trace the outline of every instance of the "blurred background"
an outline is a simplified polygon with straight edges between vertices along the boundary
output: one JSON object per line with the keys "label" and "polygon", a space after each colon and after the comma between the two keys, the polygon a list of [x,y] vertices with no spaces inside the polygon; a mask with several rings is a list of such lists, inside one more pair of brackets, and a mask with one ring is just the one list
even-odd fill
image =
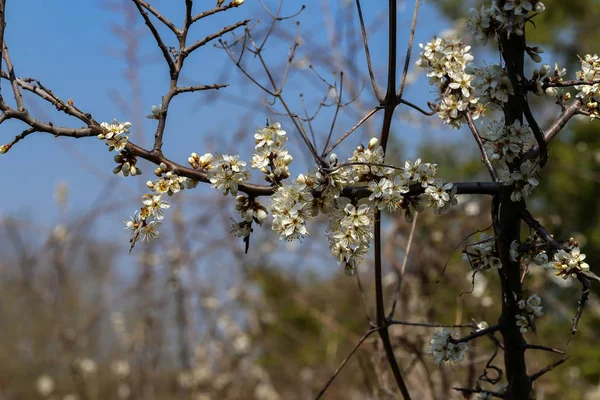
{"label": "blurred background", "polygon": [[[113,157],[97,139],[70,140],[39,134],[25,139],[0,158],[0,178],[4,183],[0,207],[0,399],[195,399],[246,399],[269,400],[314,398],[367,329],[365,309],[355,278],[345,276],[328,249],[324,234],[326,219],[316,218],[309,227],[311,236],[300,242],[279,242],[267,225],[253,234],[248,255],[241,241],[229,235],[230,217],[237,218],[234,199],[203,185],[170,198],[159,241],[138,245],[131,253],[123,224],[138,206],[154,167],[140,160],[141,178],[112,175]],[[156,122],[145,118],[169,86],[167,70],[152,38],[131,1],[8,1],[6,38],[18,77],[36,77],[60,97],[102,121],[131,121],[133,142],[149,146]],[[320,149],[333,121],[335,98],[343,78],[342,100],[350,103],[341,110],[333,133],[336,140],[376,104],[368,78],[354,1],[312,0],[297,17],[276,24],[264,54],[274,75],[281,78],[299,21],[300,47],[285,88],[285,97],[297,114],[310,116]],[[419,216],[396,316],[398,320],[454,324],[486,321],[494,325],[500,313],[499,282],[494,273],[480,274],[472,284],[470,267],[461,258],[461,242],[472,233],[490,228],[489,198],[461,196],[459,206],[442,218],[428,211]],[[187,59],[182,84],[228,83],[228,88],[179,96],[171,105],[165,137],[165,156],[184,165],[191,151],[236,154],[249,161],[254,147],[254,132],[269,117],[281,122],[289,134],[294,173],[303,173],[311,167],[307,153],[279,106],[266,103],[267,97],[242,74],[223,50],[209,45]],[[597,122],[577,118],[551,145],[549,162],[541,175],[541,185],[529,201],[532,211],[558,239],[577,238],[595,273],[600,259],[600,139]],[[545,314],[537,323],[537,334],[526,333],[528,342],[564,349],[572,358],[536,383],[537,399],[600,399],[600,349],[595,343],[600,325],[600,299],[595,285],[576,336],[567,344],[580,293],[577,286],[532,266],[526,281],[527,292],[542,297]],[[442,178],[449,181],[486,180],[486,172],[468,131],[443,128],[437,117],[425,117],[405,107],[398,110],[389,160],[400,165],[408,158],[437,163]],[[397,357],[416,399],[463,398],[450,388],[472,386],[495,349],[489,340],[472,341],[465,363],[438,368],[425,351],[436,329],[398,325],[391,331]],[[543,63],[565,66],[573,79],[581,55],[597,52],[599,2],[546,0],[546,9],[528,30],[529,43],[544,48]],[[390,399],[399,398],[383,352],[374,336],[366,340],[328,390],[325,399]],[[423,3],[415,43],[425,43],[434,35],[462,37],[468,43],[475,42],[463,29],[469,8],[481,4],[475,1],[440,0]],[[384,261],[386,297],[391,302],[410,227],[400,215],[385,215]],[[264,37],[272,19],[256,0],[247,0],[242,6],[200,21],[189,36],[198,39],[242,19],[251,18],[255,37]],[[377,82],[384,84],[387,64],[386,7],[363,2]],[[420,49],[414,46],[406,99],[425,108],[435,95],[414,65]],[[337,153],[343,160],[357,144],[378,135],[381,114],[374,116],[339,147]],[[38,119],[72,127],[73,122],[25,93],[26,105]],[[400,55],[404,57],[413,3],[399,1]],[[183,16],[183,1],[157,0],[150,3],[180,26]],[[541,126],[547,126],[560,109],[552,100],[538,99],[535,104]],[[373,315],[373,284],[370,262],[358,270],[366,295],[367,312]],[[491,45],[473,47],[476,65],[498,62],[497,50]],[[533,372],[556,359],[547,352],[528,352],[528,366]],[[8,142],[24,128],[12,121],[0,125],[0,145]],[[262,83],[268,79],[255,58],[246,57],[243,65]],[[281,16],[292,15],[300,9],[298,2],[284,1]],[[197,1],[195,13],[215,6],[211,2]],[[279,1],[264,1],[265,6],[276,9]],[[502,367],[502,354],[492,364]]]}

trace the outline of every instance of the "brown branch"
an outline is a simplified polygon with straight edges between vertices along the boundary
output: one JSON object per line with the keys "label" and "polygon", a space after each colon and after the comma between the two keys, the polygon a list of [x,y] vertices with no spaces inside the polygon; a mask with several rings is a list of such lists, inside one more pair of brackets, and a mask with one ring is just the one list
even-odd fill
{"label": "brown branch", "polygon": [[454,340],[450,340],[454,343],[466,343],[476,338],[483,336],[485,336],[500,330],[502,328],[501,327],[498,323],[497,325],[493,325],[483,329],[479,330],[476,331],[462,338]]}
{"label": "brown branch", "polygon": [[169,71],[172,78],[176,76],[178,72],[173,59],[156,28],[150,19],[147,12],[143,7],[140,0],[132,0],[135,4],[139,12],[143,18],[147,26],[151,32],[169,68]]}
{"label": "brown branch", "polygon": [[390,320],[394,315],[397,304],[399,298],[402,285],[403,279],[407,264],[413,240],[419,213],[415,212],[411,226],[409,236],[407,242],[403,261],[401,265],[397,270],[397,283],[393,302],[389,313],[387,319]]}
{"label": "brown branch", "polygon": [[533,374],[529,377],[532,382],[536,380],[546,373],[551,371],[558,366],[565,362],[569,357],[564,357]]}
{"label": "brown branch", "polygon": [[581,274],[578,274],[578,279],[582,285],[582,290],[581,297],[578,304],[577,312],[573,319],[573,322],[571,330],[571,334],[569,340],[576,334],[579,322],[581,317],[583,313],[584,307],[587,302],[590,292],[591,285],[590,280]]}
{"label": "brown branch", "polygon": [[232,31],[242,26],[245,26],[252,20],[248,19],[236,23],[232,25],[223,28],[219,31],[207,36],[204,38],[181,50],[181,56],[185,57],[200,47],[203,46],[213,40],[222,36],[227,33]]}
{"label": "brown branch", "polygon": [[340,137],[330,148],[326,149],[323,153],[323,157],[325,157],[329,154],[347,138],[351,134],[372,116],[378,111],[382,109],[382,107],[378,106],[369,111],[366,115],[361,118],[356,124]]}
{"label": "brown branch", "polygon": [[382,103],[384,100],[383,96],[380,94],[378,86],[375,79],[374,72],[371,60],[371,57],[369,49],[367,33],[364,22],[360,0],[356,0],[357,9],[359,18],[363,41],[363,45],[365,52],[367,65],[371,83],[374,91],[375,96],[379,103]]}
{"label": "brown branch", "polygon": [[488,156],[486,151],[481,137],[475,125],[469,110],[464,113],[468,125],[477,144],[481,154],[481,160],[486,166],[493,181],[497,183],[498,179],[497,174]]}
{"label": "brown branch", "polygon": [[227,84],[212,84],[208,85],[201,85],[182,87],[177,87],[175,90],[176,94],[208,90],[217,90],[230,86]]}
{"label": "brown branch", "polygon": [[191,20],[192,22],[193,23],[199,20],[209,16],[220,12],[227,11],[228,9],[240,7],[241,3],[230,2],[228,5],[223,6],[214,8],[200,13],[193,16]]}
{"label": "brown branch", "polygon": [[397,98],[398,104],[402,99],[403,93],[405,88],[408,71],[410,66],[410,62],[414,39],[419,10],[420,4],[420,0],[415,0],[415,3],[413,11],[413,15],[411,25],[411,29],[409,38],[404,66],[401,79],[400,87],[398,91]]}
{"label": "brown branch", "polygon": [[526,344],[526,349],[533,349],[542,350],[558,354],[566,354],[565,352],[559,349],[557,349],[541,345],[530,344]]}
{"label": "brown branch", "polygon": [[[4,55],[3,47],[4,39],[4,35],[6,24],[5,16],[6,6],[6,0],[0,0],[0,71],[2,71],[3,53]],[[0,82],[0,97],[1,95],[1,80]]]}
{"label": "brown branch", "polygon": [[472,324],[443,324],[421,323],[404,321],[400,321],[391,319],[388,320],[388,325],[395,325],[414,326],[418,327],[441,328],[472,328],[475,326]]}
{"label": "brown branch", "polygon": [[137,0],[140,4],[143,7],[147,10],[152,14],[167,27],[177,36],[179,36],[181,32],[180,31],[169,19],[165,17],[157,10],[143,0]]}
{"label": "brown branch", "polygon": [[3,46],[0,42],[0,46],[2,46],[3,51],[2,51],[4,59],[6,63],[9,78],[13,92],[14,97],[18,110],[25,110],[25,109],[21,92],[19,88],[14,70],[14,67],[11,61],[8,49],[8,47],[4,41]]}
{"label": "brown branch", "polygon": [[376,329],[369,329],[361,338],[348,355],[342,362],[339,366],[334,373],[326,383],[324,387],[319,392],[314,400],[320,400],[324,394],[329,387],[342,370],[346,364],[351,358],[361,345],[372,333],[376,331]]}

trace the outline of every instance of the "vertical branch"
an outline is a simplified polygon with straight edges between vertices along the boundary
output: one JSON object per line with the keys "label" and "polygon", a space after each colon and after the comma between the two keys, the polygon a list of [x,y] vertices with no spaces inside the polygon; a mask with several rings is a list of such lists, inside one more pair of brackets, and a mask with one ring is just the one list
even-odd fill
{"label": "vertical branch", "polygon": [[[512,242],[520,240],[520,214],[526,206],[524,201],[514,202],[510,199],[510,194],[506,192],[498,196],[499,204],[499,224],[494,226],[499,254],[503,267],[499,272],[502,289],[502,310],[499,322],[501,326],[500,331],[504,340],[504,358],[508,385],[505,396],[506,399],[526,399],[530,397],[532,386],[531,380],[527,373],[525,358],[526,342],[516,323],[516,315],[520,312],[516,301],[521,297],[522,289],[519,261],[512,261],[510,255],[510,246]],[[501,50],[511,81],[514,85],[519,85],[518,76],[523,76],[525,45],[525,36],[511,35],[510,37],[502,36],[500,40]],[[517,120],[522,121],[523,115],[523,99],[518,86],[514,87],[515,94],[510,96],[504,108],[505,118],[505,124],[510,125]]]}
{"label": "vertical branch", "polygon": [[[4,33],[6,25],[5,17],[6,1],[7,0],[0,0],[0,72],[2,69],[3,49],[4,37]],[[1,78],[0,80],[0,97],[1,95]]]}
{"label": "vertical branch", "polygon": [[411,55],[413,44],[420,5],[420,0],[415,0],[413,15],[411,25],[411,29],[409,39],[403,71],[400,86],[397,97],[397,101],[401,101],[403,94],[405,88],[408,71],[410,64]]}

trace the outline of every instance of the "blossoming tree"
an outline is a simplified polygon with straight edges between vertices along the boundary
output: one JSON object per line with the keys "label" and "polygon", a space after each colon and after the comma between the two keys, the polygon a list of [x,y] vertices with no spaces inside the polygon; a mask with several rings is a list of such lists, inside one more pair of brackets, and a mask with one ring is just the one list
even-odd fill
{"label": "blossoming tree", "polygon": [[[0,42],[2,46],[2,79],[10,83],[13,101],[0,94],[0,123],[13,119],[20,121],[28,127],[0,148],[2,154],[38,132],[73,138],[97,137],[115,154],[115,174],[134,177],[143,173],[137,163],[141,159],[154,165],[156,178],[147,182],[148,193],[142,194],[142,204],[126,223],[132,251],[139,241],[146,242],[159,238],[160,227],[170,206],[166,196],[180,196],[204,183],[231,197],[239,218],[230,229],[233,235],[242,239],[248,252],[253,231],[267,224],[281,240],[299,240],[310,234],[324,236],[333,255],[348,275],[354,275],[359,264],[366,263],[369,252],[373,250],[376,312],[355,349],[370,335],[379,335],[399,391],[405,399],[412,398],[388,335],[389,326],[406,323],[395,319],[396,304],[401,288],[402,270],[392,305],[386,310],[382,284],[382,245],[381,222],[384,213],[402,213],[414,231],[417,215],[428,207],[440,215],[457,204],[459,195],[490,196],[493,235],[482,234],[477,243],[465,247],[463,254],[475,274],[490,270],[500,276],[502,311],[496,324],[472,323],[470,335],[458,338],[449,327],[443,327],[432,337],[429,351],[437,364],[462,362],[472,340],[488,337],[504,354],[504,371],[488,362],[476,386],[456,390],[486,398],[524,399],[533,396],[533,381],[565,361],[565,357],[538,371],[528,369],[524,354],[529,350],[557,351],[549,347],[527,344],[524,333],[535,330],[535,318],[543,316],[542,297],[527,290],[527,274],[530,263],[549,270],[564,279],[577,279],[583,289],[571,330],[575,333],[593,280],[600,280],[591,270],[576,240],[556,240],[527,209],[527,199],[533,194],[547,161],[552,141],[575,115],[588,115],[592,120],[598,116],[597,96],[600,89],[600,56],[588,54],[581,57],[581,68],[567,81],[568,72],[557,64],[526,68],[525,58],[540,64],[542,49],[527,45],[526,34],[545,5],[539,0],[495,0],[472,12],[467,25],[479,42],[496,42],[501,61],[497,64],[478,65],[471,54],[471,46],[458,39],[435,37],[420,46],[420,56],[415,65],[424,70],[438,95],[426,111],[404,97],[420,3],[416,0],[404,64],[398,77],[397,1],[389,0],[387,80],[383,91],[376,80],[360,0],[356,5],[375,104],[347,132],[336,132],[334,119],[329,135],[317,142],[310,126],[311,119],[293,110],[283,91],[300,43],[298,37],[293,41],[281,81],[272,75],[263,53],[273,26],[290,18],[271,11],[272,24],[263,41],[256,41],[248,20],[239,21],[194,42],[187,36],[193,24],[243,4],[243,0],[219,1],[216,8],[196,13],[193,0],[185,0],[186,13],[181,28],[145,0],[132,0],[154,39],[168,69],[170,83],[160,105],[153,107],[148,117],[157,121],[152,148],[145,148],[129,140],[130,122],[97,122],[92,113],[82,111],[70,101],[65,101],[36,79],[19,77],[4,39],[6,0],[0,0]],[[168,112],[173,98],[191,92],[219,89],[224,85],[181,86],[180,78],[187,56],[204,46],[216,41],[240,71],[285,111],[285,121],[272,119],[254,132],[255,145],[253,158],[248,164],[237,155],[191,153],[185,166],[162,153]],[[439,165],[419,159],[399,165],[388,164],[387,151],[395,113],[400,106],[441,120],[451,128],[468,127],[489,175],[489,181],[443,182],[437,175]],[[40,121],[24,105],[22,91],[30,92],[85,125],[81,128],[70,128]],[[377,113],[384,114],[379,136],[357,145],[353,152],[341,158],[334,152],[343,141],[352,141],[351,134]],[[293,158],[286,146],[289,130],[300,136],[312,158],[314,169],[294,177],[289,168]],[[529,102],[530,95],[544,97],[560,106],[560,113],[548,128],[540,128]],[[264,72],[263,80],[248,71],[240,61],[249,55],[258,61]],[[311,231],[309,220],[325,214],[329,223],[326,232]],[[167,47],[160,31],[165,29],[178,41],[178,49]],[[336,113],[343,107],[341,85],[335,87]],[[316,397],[320,398],[348,360],[347,358]],[[252,169],[268,183],[250,183]],[[522,222],[534,232],[528,237],[521,237]],[[233,44],[220,39],[230,33],[234,35]],[[507,385],[495,387],[505,373]],[[492,370],[501,377],[487,375]]]}

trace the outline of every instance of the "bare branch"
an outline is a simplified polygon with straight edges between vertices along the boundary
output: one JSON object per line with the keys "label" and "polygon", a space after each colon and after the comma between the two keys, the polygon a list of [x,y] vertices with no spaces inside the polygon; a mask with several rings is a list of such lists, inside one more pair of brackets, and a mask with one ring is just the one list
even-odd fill
{"label": "bare branch", "polygon": [[557,349],[545,346],[532,344],[527,344],[526,347],[528,349],[533,349],[542,350],[558,354],[566,354],[565,352],[559,349]]}
{"label": "bare branch", "polygon": [[226,11],[232,8],[236,8],[240,6],[242,4],[231,1],[228,5],[226,5],[208,10],[195,15],[191,18],[192,23],[209,16],[220,12]]}
{"label": "bare branch", "polygon": [[401,289],[403,278],[406,268],[413,240],[417,221],[419,213],[415,212],[411,226],[409,236],[407,242],[403,261],[401,267],[397,271],[397,284],[393,302],[389,313],[387,319],[391,319],[394,315]]}
{"label": "bare branch", "polygon": [[143,7],[140,0],[132,0],[135,4],[139,12],[143,18],[147,26],[151,32],[168,66],[170,74],[172,78],[178,73],[173,59],[156,28],[150,19],[147,12]]}
{"label": "bare branch", "polygon": [[491,177],[494,182],[497,182],[498,180],[497,174],[488,156],[484,146],[480,135],[475,125],[470,112],[466,111],[464,114],[467,121],[468,125],[477,144],[481,154],[481,160],[487,167]]}
{"label": "bare branch", "polygon": [[209,85],[201,85],[182,87],[177,87],[175,91],[176,91],[176,94],[208,90],[217,90],[230,86],[227,84],[211,84]]}
{"label": "bare branch", "polygon": [[23,110],[25,109],[20,89],[18,85],[16,76],[14,71],[14,67],[11,61],[8,49],[5,41],[2,48],[4,50],[2,51],[4,59],[6,63],[9,78],[13,92],[14,97],[18,110]]}
{"label": "bare branch", "polygon": [[153,7],[149,4],[147,3],[143,0],[138,0],[141,6],[142,6],[152,14],[168,28],[177,36],[179,36],[181,32],[180,31],[169,19],[165,17]]}
{"label": "bare branch", "polygon": [[326,383],[325,385],[317,395],[315,400],[320,400],[328,388],[342,370],[346,364],[352,357],[356,351],[360,346],[372,333],[376,331],[376,329],[369,329],[362,337],[343,361],[334,373]]}
{"label": "bare branch", "polygon": [[407,47],[407,51],[400,86],[397,97],[399,104],[402,99],[403,93],[405,88],[408,71],[410,66],[410,62],[414,39],[416,28],[420,4],[420,0],[415,0],[415,4],[414,7],[410,33]]}
{"label": "bare branch", "polygon": [[360,0],[356,0],[356,2],[359,18],[362,35],[363,40],[363,44],[366,56],[367,65],[371,83],[374,91],[375,96],[379,103],[383,103],[383,98],[380,92],[377,84],[375,78],[369,49],[367,33],[364,22]]}
{"label": "bare branch", "polygon": [[215,39],[220,37],[227,33],[232,31],[240,27],[248,24],[252,20],[248,19],[246,20],[240,21],[232,25],[223,28],[219,31],[210,35],[209,35],[202,39],[197,41],[191,45],[187,47],[181,51],[181,56],[185,57],[191,53],[195,50],[204,45]]}
{"label": "bare branch", "polygon": [[529,377],[532,382],[536,380],[546,373],[551,371],[558,366],[565,362],[569,357],[564,357],[533,374]]}

